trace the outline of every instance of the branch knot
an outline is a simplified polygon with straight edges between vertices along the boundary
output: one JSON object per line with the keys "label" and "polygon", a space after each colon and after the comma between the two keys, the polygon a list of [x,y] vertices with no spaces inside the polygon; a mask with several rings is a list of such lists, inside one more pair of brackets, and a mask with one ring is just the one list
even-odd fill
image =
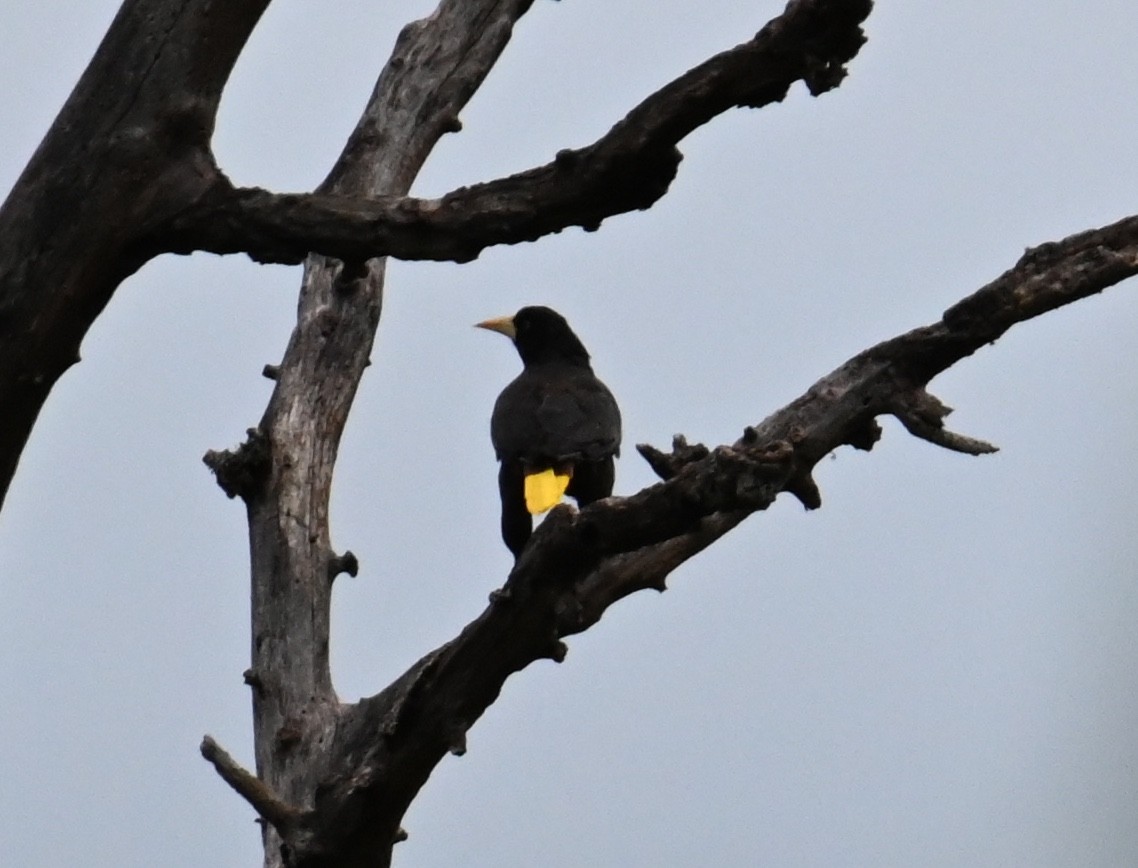
{"label": "branch knot", "polygon": [[218,484],[229,498],[240,497],[247,502],[261,491],[270,471],[271,449],[269,440],[260,428],[249,428],[246,441],[234,450],[208,451],[201,459],[214,474]]}

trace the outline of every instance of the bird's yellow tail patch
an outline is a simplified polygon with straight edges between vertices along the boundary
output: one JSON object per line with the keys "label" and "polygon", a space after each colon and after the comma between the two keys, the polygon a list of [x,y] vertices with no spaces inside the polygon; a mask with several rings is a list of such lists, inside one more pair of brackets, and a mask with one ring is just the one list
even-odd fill
{"label": "bird's yellow tail patch", "polygon": [[558,474],[551,468],[543,471],[525,475],[525,498],[527,509],[531,514],[539,514],[548,511],[559,502],[567,489],[571,477],[566,474]]}

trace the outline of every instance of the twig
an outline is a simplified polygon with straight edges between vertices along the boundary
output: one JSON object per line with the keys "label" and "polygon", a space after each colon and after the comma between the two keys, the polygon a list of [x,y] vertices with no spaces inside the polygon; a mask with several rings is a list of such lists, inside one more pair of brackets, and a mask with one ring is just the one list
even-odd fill
{"label": "twig", "polygon": [[263,782],[241,766],[210,736],[205,735],[199,748],[202,756],[213,765],[219,776],[250,804],[262,818],[271,824],[283,835],[306,817],[306,812],[285,803]]}

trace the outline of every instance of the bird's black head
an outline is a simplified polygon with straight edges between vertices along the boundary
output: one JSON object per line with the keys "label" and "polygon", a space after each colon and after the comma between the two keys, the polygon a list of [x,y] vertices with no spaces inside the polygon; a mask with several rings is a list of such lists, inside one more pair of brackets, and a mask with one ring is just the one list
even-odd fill
{"label": "bird's black head", "polygon": [[554,362],[589,366],[589,354],[563,317],[552,309],[542,306],[529,306],[521,309],[511,318],[487,321],[478,325],[503,333],[512,338],[525,366]]}

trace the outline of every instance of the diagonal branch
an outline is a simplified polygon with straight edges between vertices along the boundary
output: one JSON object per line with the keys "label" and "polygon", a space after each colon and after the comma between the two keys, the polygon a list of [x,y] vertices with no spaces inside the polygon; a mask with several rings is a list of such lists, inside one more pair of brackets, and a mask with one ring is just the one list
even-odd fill
{"label": "diagonal branch", "polygon": [[219,183],[209,145],[224,84],[269,0],[125,0],[78,83],[0,209],[0,440],[0,504],[4,498],[30,431],[54,383],[78,359],[81,341],[122,280],[142,265],[132,244],[151,227],[163,223]]}
{"label": "diagonal branch", "polygon": [[211,737],[206,734],[201,742],[200,751],[203,757],[213,765],[219,776],[249,803],[257,812],[261,818],[280,830],[290,830],[305,818],[304,812],[282,801],[269,786],[241,766]]}
{"label": "diagonal branch", "polygon": [[664,590],[666,577],[674,568],[787,491],[811,508],[821,504],[811,473],[817,462],[843,444],[869,450],[880,436],[877,415],[896,414],[935,443],[977,454],[992,448],[943,429],[944,406],[925,391],[930,379],[1000,337],[1013,325],[1094,294],[1138,273],[1138,216],[1109,225],[1029,250],[1013,268],[948,310],[940,321],[875,345],[822,378],[803,395],[745,432],[734,444],[709,450],[678,440],[670,455],[643,446],[655,470],[667,479],[631,496],[600,501],[578,512],[557,507],[535,533],[503,588],[492,595],[489,607],[457,637],[422,659],[382,693],[354,705],[346,714],[333,750],[347,761],[324,781],[321,824],[382,804],[386,811],[405,809],[437,763],[449,752],[461,752],[465,732],[496,698],[508,676],[538,659],[562,659],[566,650],[561,638],[590,628],[613,602],[641,589]]}
{"label": "diagonal branch", "polygon": [[355,262],[382,255],[411,259],[470,261],[488,246],[530,241],[575,225],[594,231],[606,217],[651,206],[667,192],[681,158],[675,146],[694,130],[733,107],[760,107],[783,99],[793,84],[801,79],[815,96],[836,87],[846,75],[845,67],[866,40],[860,25],[873,7],[870,0],[792,0],[783,14],[766,25],[753,39],[711,58],[649,96],[599,140],[585,148],[561,151],[553,162],[518,174],[457,190],[434,200],[394,197],[372,199],[318,194],[276,194],[258,189],[235,189],[225,183],[145,240],[147,246],[182,253],[204,250],[220,254],[242,252],[261,262],[298,263],[310,252]]}

